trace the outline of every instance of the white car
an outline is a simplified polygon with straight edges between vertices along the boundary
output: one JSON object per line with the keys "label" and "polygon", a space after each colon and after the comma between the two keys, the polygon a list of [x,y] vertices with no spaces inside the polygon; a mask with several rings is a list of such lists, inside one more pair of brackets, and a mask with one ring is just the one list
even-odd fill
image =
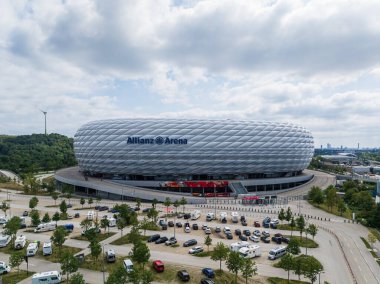
{"label": "white car", "polygon": [[0,262],[0,275],[8,273],[12,270],[11,269],[5,262],[1,261]]}
{"label": "white car", "polygon": [[184,231],[187,233],[190,233],[191,231],[190,227],[185,227]]}
{"label": "white car", "polygon": [[0,247],[6,247],[9,243],[11,239],[12,238],[8,235],[0,235]]}
{"label": "white car", "polygon": [[8,219],[4,217],[0,217],[0,225],[3,225],[7,223]]}
{"label": "white car", "polygon": [[255,235],[252,235],[248,238],[252,241],[255,242],[259,242],[260,238],[259,237]]}
{"label": "white car", "polygon": [[211,229],[207,227],[204,231],[206,232],[204,233],[208,235],[211,234]]}
{"label": "white car", "polygon": [[189,250],[189,254],[193,254],[201,252],[203,252],[203,247],[201,246],[197,246],[195,247],[194,247]]}
{"label": "white car", "polygon": [[231,229],[228,227],[224,227],[223,231],[225,234],[230,233],[231,233]]}

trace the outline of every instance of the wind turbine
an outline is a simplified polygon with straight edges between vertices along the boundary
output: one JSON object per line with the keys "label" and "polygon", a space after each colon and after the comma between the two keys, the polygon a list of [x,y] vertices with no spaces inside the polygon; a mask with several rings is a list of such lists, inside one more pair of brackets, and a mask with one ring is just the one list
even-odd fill
{"label": "wind turbine", "polygon": [[47,135],[46,119],[47,112],[42,110],[39,110],[44,114],[45,124],[45,135]]}

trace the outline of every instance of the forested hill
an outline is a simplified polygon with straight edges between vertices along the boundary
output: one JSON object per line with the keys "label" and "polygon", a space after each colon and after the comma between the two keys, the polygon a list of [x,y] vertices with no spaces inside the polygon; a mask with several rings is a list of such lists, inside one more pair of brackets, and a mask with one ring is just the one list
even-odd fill
{"label": "forested hill", "polygon": [[4,169],[11,170],[19,174],[43,171],[50,171],[65,167],[76,165],[76,162],[73,149],[73,139],[59,134],[51,134],[47,135],[41,134],[31,134],[33,135],[12,136],[0,135],[0,169]]}

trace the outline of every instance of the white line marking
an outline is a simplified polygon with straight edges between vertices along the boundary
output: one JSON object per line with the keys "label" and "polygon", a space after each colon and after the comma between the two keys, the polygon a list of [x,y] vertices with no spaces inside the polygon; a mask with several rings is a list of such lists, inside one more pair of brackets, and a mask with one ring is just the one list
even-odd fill
{"label": "white line marking", "polygon": [[358,266],[359,269],[362,273],[362,270],[359,264]]}

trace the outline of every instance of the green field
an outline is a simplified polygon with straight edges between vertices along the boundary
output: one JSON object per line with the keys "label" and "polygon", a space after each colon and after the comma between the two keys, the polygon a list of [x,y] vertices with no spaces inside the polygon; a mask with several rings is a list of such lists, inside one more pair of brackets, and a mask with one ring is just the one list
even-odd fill
{"label": "green field", "polygon": [[14,284],[18,283],[34,274],[36,272],[30,271],[28,272],[28,276],[26,270],[20,270],[18,273],[16,269],[15,271],[11,271],[11,272],[4,275],[0,276],[3,284]]}
{"label": "green field", "polygon": [[[97,234],[97,240],[100,242],[116,234],[115,232],[108,232],[110,233],[106,232],[108,233],[101,233]],[[73,239],[85,241],[87,241],[89,240],[85,237],[87,236],[81,235],[77,235],[70,238]]]}

